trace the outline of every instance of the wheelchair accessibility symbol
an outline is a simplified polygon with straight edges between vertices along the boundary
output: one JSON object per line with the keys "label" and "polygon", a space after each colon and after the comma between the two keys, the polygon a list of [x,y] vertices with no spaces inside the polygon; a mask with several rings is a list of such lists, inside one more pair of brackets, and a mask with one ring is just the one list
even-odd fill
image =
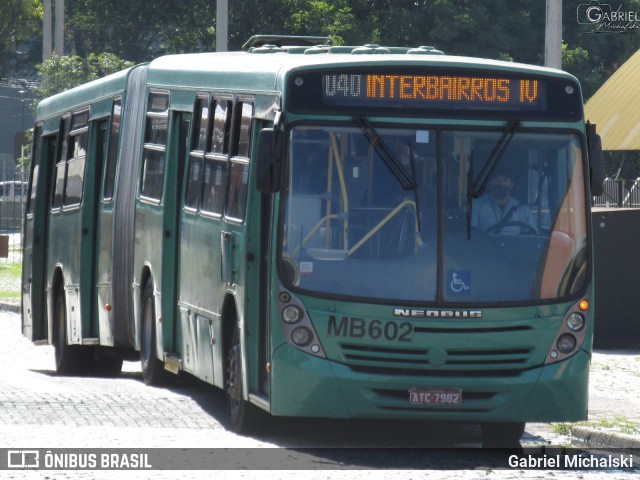
{"label": "wheelchair accessibility symbol", "polygon": [[470,293],[471,284],[470,271],[448,271],[448,287],[449,293],[458,295],[462,295]]}

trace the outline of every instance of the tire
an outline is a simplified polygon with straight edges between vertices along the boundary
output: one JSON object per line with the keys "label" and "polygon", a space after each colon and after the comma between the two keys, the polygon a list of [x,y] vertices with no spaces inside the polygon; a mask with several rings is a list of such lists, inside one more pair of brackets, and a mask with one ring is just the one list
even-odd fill
{"label": "tire", "polygon": [[91,352],[90,347],[86,347],[67,344],[67,331],[66,300],[64,290],[61,286],[55,296],[54,313],[54,348],[56,371],[59,375],[86,375],[91,365]]}
{"label": "tire", "polygon": [[141,346],[140,350],[141,368],[144,382],[148,385],[158,385],[162,384],[165,377],[163,363],[157,358],[156,337],[156,325],[155,302],[153,294],[153,283],[150,279],[146,285],[143,293],[142,304]]}
{"label": "tire", "polygon": [[227,374],[228,411],[231,428],[234,432],[241,434],[246,434],[256,432],[259,428],[261,422],[260,413],[256,408],[244,399],[243,377],[241,361],[242,355],[239,330],[236,322],[232,339],[232,341],[227,353]]}
{"label": "tire", "polygon": [[521,448],[520,441],[525,429],[525,422],[498,422],[496,423],[485,423],[481,425],[483,444],[483,448],[512,448],[517,449]]}

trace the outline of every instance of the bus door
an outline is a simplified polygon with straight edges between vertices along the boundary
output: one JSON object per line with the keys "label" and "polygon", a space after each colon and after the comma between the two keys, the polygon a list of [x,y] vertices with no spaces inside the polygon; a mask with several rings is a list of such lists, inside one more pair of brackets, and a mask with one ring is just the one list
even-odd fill
{"label": "bus door", "polygon": [[178,269],[178,244],[180,239],[179,228],[179,216],[182,194],[182,182],[185,162],[188,136],[191,120],[191,113],[170,110],[169,137],[167,147],[167,159],[164,195],[161,276],[162,306],[162,334],[164,351],[170,357],[178,354],[177,308],[178,282],[175,274]]}
{"label": "bus door", "polygon": [[[103,149],[100,153],[103,159],[103,166],[101,199],[98,203],[98,209],[96,223],[96,269],[95,280],[98,330],[101,345],[110,346],[115,346],[115,327],[112,315],[114,300],[112,288],[113,264],[114,210],[114,198],[122,108],[120,98],[115,98],[112,107],[110,128],[108,134],[105,130],[107,127],[106,122],[101,122],[99,145],[103,145]],[[100,195],[100,189],[96,185],[96,194]]]}
{"label": "bus door", "polygon": [[[60,121],[60,142],[55,159],[55,173],[51,176],[53,190],[50,222],[48,226],[47,264],[51,292],[55,295],[64,295],[64,304],[66,308],[66,327],[71,336],[66,339],[70,344],[83,343],[84,338],[88,336],[88,330],[82,326],[82,298],[90,286],[81,282],[81,278],[87,276],[83,271],[86,267],[91,270],[91,261],[88,266],[82,262],[82,252],[90,241],[84,239],[89,233],[88,227],[83,224],[83,212],[87,209],[91,209],[90,201],[84,199],[87,159],[89,144],[89,109],[85,108],[70,115],[65,115]],[[52,297],[52,307],[58,299]]]}
{"label": "bus door", "polygon": [[[234,371],[235,375],[242,375],[242,391],[246,394],[266,397],[268,393],[266,355],[268,339],[267,330],[267,316],[264,308],[264,293],[267,289],[266,278],[261,275],[263,265],[262,258],[269,253],[261,249],[261,222],[260,197],[249,203],[252,193],[249,188],[250,158],[253,147],[254,133],[259,132],[258,121],[254,117],[254,97],[238,96],[234,105],[233,128],[229,162],[228,183],[224,215],[224,229],[221,235],[221,253],[222,259],[221,278],[226,289],[234,291],[237,304],[243,311],[238,313],[237,318],[241,365],[241,371]],[[225,329],[233,325],[231,319],[226,319]],[[231,392],[232,397],[239,391]]]}
{"label": "bus door", "polygon": [[41,267],[45,265],[47,237],[49,203],[50,199],[49,186],[50,165],[44,159],[52,158],[56,150],[57,140],[57,135],[42,136],[42,125],[37,125],[34,131],[31,172],[24,224],[23,239],[22,301],[22,331],[23,335],[33,341],[46,340],[48,336],[45,295],[45,269]]}
{"label": "bus door", "polygon": [[184,198],[180,221],[179,276],[179,289],[178,302],[181,330],[181,345],[183,368],[203,380],[220,388],[224,388],[224,352],[222,338],[221,311],[226,286],[221,280],[221,236],[229,161],[229,144],[232,109],[231,97],[218,97],[210,101],[207,94],[200,94],[196,100],[184,184]]}
{"label": "bus door", "polygon": [[85,189],[82,209],[81,250],[81,260],[80,283],[82,330],[83,343],[92,338],[98,343],[100,331],[95,299],[96,271],[97,263],[95,259],[98,240],[98,224],[100,189],[105,156],[109,118],[103,118],[90,123],[89,141],[84,189]]}

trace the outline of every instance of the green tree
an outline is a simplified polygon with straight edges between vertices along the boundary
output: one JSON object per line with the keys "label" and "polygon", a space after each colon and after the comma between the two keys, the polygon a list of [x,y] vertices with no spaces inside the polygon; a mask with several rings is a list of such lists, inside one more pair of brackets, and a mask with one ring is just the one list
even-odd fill
{"label": "green tree", "polygon": [[320,34],[331,36],[335,44],[344,44],[344,34],[354,29],[355,21],[347,0],[328,1],[322,0],[285,0],[284,5],[293,13],[285,19],[284,31],[291,32],[297,35],[316,35]]}
{"label": "green tree", "polygon": [[484,2],[469,0],[351,0],[352,8],[358,30],[354,39],[356,43],[371,41],[382,44],[407,46],[432,45],[452,55],[470,55],[488,58],[512,58],[521,62],[537,63],[543,47],[544,23],[544,4],[530,0],[496,0]]}
{"label": "green tree", "polygon": [[562,63],[563,69],[577,77],[580,81],[582,86],[585,99],[589,98],[603,82],[605,78],[603,74],[595,69],[591,61],[588,51],[580,46],[573,49],[569,49],[567,44],[563,42],[562,47]]}
{"label": "green tree", "polygon": [[137,62],[148,61],[158,56],[168,53],[179,53],[210,50],[214,47],[215,2],[208,0],[155,0],[151,2],[144,0],[66,0],[69,14],[66,21],[69,39],[75,52],[83,58],[94,52],[110,52],[122,58],[130,58]]}
{"label": "green tree", "polygon": [[132,66],[133,62],[123,60],[113,54],[107,53],[100,54],[90,54],[86,59],[76,55],[56,57],[56,55],[35,67],[44,79],[43,86],[36,88],[33,109],[43,99],[74,87]]}
{"label": "green tree", "polygon": [[2,5],[0,8],[0,77],[8,75],[11,70],[20,69],[27,54],[24,49],[20,48],[22,42],[30,40],[34,33],[38,31],[42,17],[42,6],[40,0],[2,0]]}
{"label": "green tree", "polygon": [[[41,64],[35,66],[44,80],[42,86],[34,89],[35,97],[31,107],[34,112],[39,102],[43,99],[74,87],[132,66],[133,62],[123,60],[115,55],[107,53],[90,54],[86,59],[76,55],[59,57],[54,56]],[[29,171],[31,141],[28,142],[24,157],[17,159],[18,164]],[[26,133],[29,141],[32,137],[33,131],[29,129]]]}

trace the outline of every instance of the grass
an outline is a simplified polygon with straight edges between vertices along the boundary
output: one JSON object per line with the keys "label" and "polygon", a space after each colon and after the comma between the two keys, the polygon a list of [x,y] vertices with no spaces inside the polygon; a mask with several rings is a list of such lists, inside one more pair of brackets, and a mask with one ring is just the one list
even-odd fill
{"label": "grass", "polygon": [[559,423],[551,424],[552,429],[556,434],[571,436],[571,426],[583,426],[598,429],[607,430],[629,435],[636,435],[640,434],[640,425],[638,422],[632,421],[621,416],[617,416],[612,419],[605,418],[594,421],[579,422],[574,424],[566,423]]}
{"label": "grass", "polygon": [[22,266],[22,262],[3,263],[0,259],[0,301],[5,301],[14,302],[19,300],[21,294],[20,290]]}
{"label": "grass", "polygon": [[625,434],[634,435],[640,433],[640,426],[637,422],[631,421],[622,416],[618,416],[612,419],[601,419],[594,422],[585,422],[585,426],[610,430],[614,430]]}
{"label": "grass", "polygon": [[571,435],[571,424],[565,423],[558,423],[556,424],[552,424],[551,426],[553,431],[558,434],[565,435]]}

